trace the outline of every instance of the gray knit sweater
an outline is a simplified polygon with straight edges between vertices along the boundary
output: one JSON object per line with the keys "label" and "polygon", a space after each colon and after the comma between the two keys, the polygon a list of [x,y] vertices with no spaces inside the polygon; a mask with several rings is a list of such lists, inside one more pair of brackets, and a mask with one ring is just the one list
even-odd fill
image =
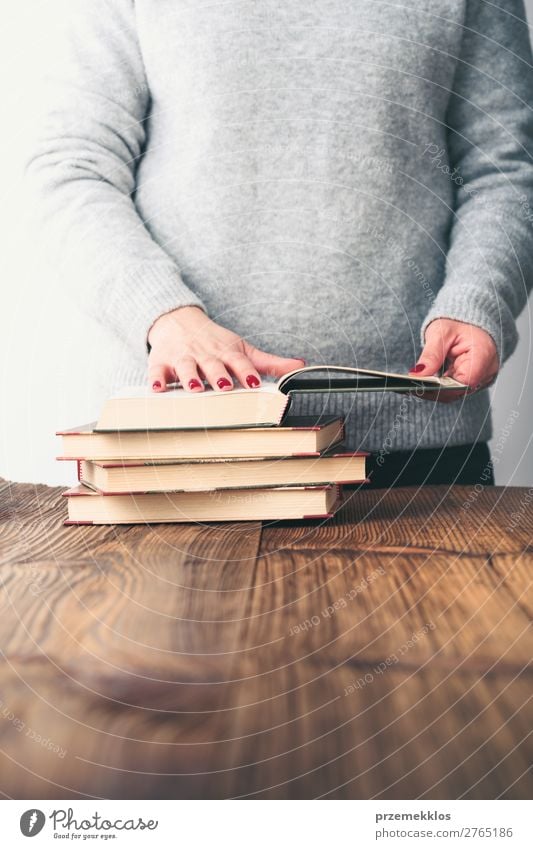
{"label": "gray knit sweater", "polygon": [[[416,361],[427,322],[440,315],[479,325],[492,335],[503,362],[516,345],[515,319],[526,300],[533,272],[533,111],[533,75],[522,0],[246,0],[214,3],[180,0],[69,0],[61,44],[54,43],[49,108],[27,170],[43,236],[69,288],[86,310],[104,324],[114,360],[110,387],[145,380],[147,330],[159,315],[180,305],[201,304],[212,318],[268,351],[316,361],[404,371]],[[295,411],[341,411],[348,415],[348,438],[355,447],[394,450],[467,443],[490,436],[489,393],[483,392],[446,406],[387,394],[304,396],[295,403]]]}

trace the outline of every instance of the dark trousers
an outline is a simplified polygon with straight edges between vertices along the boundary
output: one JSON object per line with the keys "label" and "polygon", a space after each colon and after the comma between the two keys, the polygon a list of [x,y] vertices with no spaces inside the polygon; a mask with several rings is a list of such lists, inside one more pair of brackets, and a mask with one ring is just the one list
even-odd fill
{"label": "dark trousers", "polygon": [[370,488],[386,488],[402,486],[414,486],[443,484],[448,485],[456,484],[469,485],[481,484],[486,485],[495,485],[489,449],[486,443],[438,449],[421,449],[410,452],[392,452],[387,455],[370,455],[367,465]]}

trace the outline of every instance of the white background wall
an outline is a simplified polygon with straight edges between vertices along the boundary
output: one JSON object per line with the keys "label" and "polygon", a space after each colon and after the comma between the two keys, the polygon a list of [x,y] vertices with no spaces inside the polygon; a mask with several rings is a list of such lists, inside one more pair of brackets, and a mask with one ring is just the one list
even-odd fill
{"label": "white background wall", "polygon": [[[53,433],[57,427],[89,421],[96,415],[95,401],[84,392],[83,373],[72,374],[72,365],[81,342],[89,333],[80,318],[69,311],[60,333],[50,333],[45,345],[37,341],[36,328],[57,326],[57,316],[65,313],[64,297],[57,289],[51,272],[36,259],[34,247],[29,241],[26,222],[27,204],[22,193],[20,178],[21,167],[39,97],[35,77],[41,67],[39,57],[47,31],[47,3],[36,0],[4,5],[2,33],[0,37],[0,78],[2,82],[2,113],[3,129],[0,139],[0,166],[3,172],[0,187],[0,231],[2,242],[0,257],[2,296],[0,312],[0,336],[2,347],[0,365],[0,475],[14,479],[36,481],[36,466],[41,469],[38,478],[51,482],[66,483],[74,480],[71,468],[54,462],[57,446]],[[519,320],[520,342],[518,349],[505,366],[493,391],[494,415],[493,453],[496,460],[497,482],[502,484],[533,485],[533,446],[531,438],[531,423],[533,415],[532,315],[531,303]],[[93,348],[85,358],[85,368],[98,368],[97,350]],[[533,21],[533,0],[527,0],[528,12]],[[73,421],[72,404],[76,411]]]}
{"label": "white background wall", "polygon": [[[520,339],[517,350],[505,365],[493,391],[493,415],[494,435],[492,446],[494,460],[498,459],[496,477],[499,484],[529,485],[533,484],[533,442],[532,438],[533,396],[532,319],[533,315],[532,298],[530,297],[528,307],[521,315],[518,324]],[[506,433],[509,429],[506,425],[511,410],[517,410],[520,414],[511,428],[508,437]],[[533,0],[526,0],[526,7],[532,35],[533,13]],[[503,443],[503,448],[500,453],[499,448]]]}

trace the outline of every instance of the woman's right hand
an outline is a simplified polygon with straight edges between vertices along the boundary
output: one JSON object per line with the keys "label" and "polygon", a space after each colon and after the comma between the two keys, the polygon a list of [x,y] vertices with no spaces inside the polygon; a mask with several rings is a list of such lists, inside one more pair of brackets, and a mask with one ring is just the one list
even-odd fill
{"label": "woman's right hand", "polygon": [[233,332],[213,322],[200,307],[186,306],[165,314],[156,320],[149,331],[148,339],[151,349],[149,356],[149,383],[154,392],[165,392],[169,383],[179,381],[185,390],[192,392],[204,391],[204,379],[215,389],[227,391],[233,389],[236,380],[245,388],[257,388],[261,382],[261,374],[277,377],[305,365],[305,360],[280,357],[257,349]]}

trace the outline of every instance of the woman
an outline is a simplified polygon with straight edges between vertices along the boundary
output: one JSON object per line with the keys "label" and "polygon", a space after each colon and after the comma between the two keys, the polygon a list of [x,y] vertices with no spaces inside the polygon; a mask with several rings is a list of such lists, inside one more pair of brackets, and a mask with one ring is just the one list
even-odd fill
{"label": "woman", "polygon": [[164,392],[171,381],[179,380],[188,392],[204,392],[204,381],[221,391],[258,386],[265,375],[277,376],[307,361],[433,374],[442,369],[471,388],[459,401],[410,399],[391,393],[300,397],[295,411],[317,416],[324,408],[347,415],[347,441],[378,456],[374,479],[381,484],[488,480],[490,413],[487,388],[516,344],[515,319],[526,300],[532,273],[529,209],[533,204],[531,56],[522,0],[430,0],[388,4],[376,0],[194,4],[147,0],[69,0],[61,54],[57,56],[48,119],[29,166],[46,241],[54,249],[71,290],[104,327],[110,347],[120,345],[109,387],[145,380],[147,352],[149,381],[154,392]]}

